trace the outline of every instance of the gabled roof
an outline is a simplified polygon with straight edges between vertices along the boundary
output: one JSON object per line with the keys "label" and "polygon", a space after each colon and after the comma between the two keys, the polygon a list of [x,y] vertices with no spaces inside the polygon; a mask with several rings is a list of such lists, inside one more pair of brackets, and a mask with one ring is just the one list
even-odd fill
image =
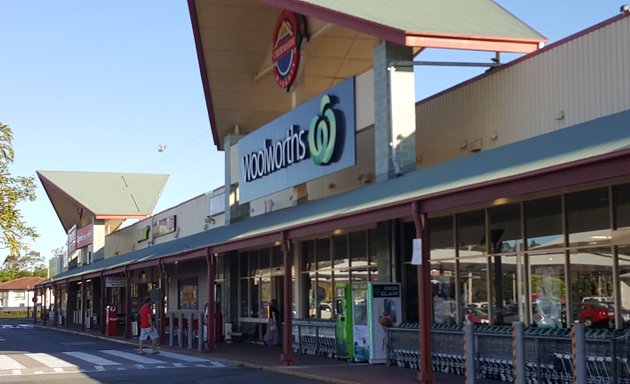
{"label": "gabled roof", "polygon": [[[545,37],[491,0],[400,0],[394,1],[370,0],[261,0],[266,3],[325,20],[366,33],[375,35],[383,39],[402,45],[424,48],[450,48],[506,51],[524,53],[531,52],[539,48],[541,43],[548,41]],[[484,46],[479,45],[481,41],[492,43],[504,42],[502,46],[488,44]]]}
{"label": "gabled roof", "polygon": [[113,219],[118,220],[132,218],[144,218],[151,215],[163,190],[168,179],[168,175],[162,174],[148,174],[126,173],[49,171],[37,171],[38,176],[66,232],[74,225],[80,224],[81,217],[91,215],[97,219]]}
{"label": "gabled roof", "polygon": [[[242,135],[251,132],[290,110],[296,105],[312,98],[351,76],[362,74],[373,67],[374,48],[384,40],[411,47],[417,52],[425,48],[442,48],[504,52],[531,52],[541,47],[547,39],[490,0],[236,0],[188,0],[202,81],[214,142],[218,149],[224,149],[223,139],[229,134]],[[296,93],[288,92],[276,85],[273,72],[273,30],[283,8],[305,15],[308,37],[302,47],[304,51]]]}
{"label": "gabled roof", "polygon": [[0,284],[0,290],[4,291],[15,290],[27,290],[27,289],[31,290],[35,288],[35,286],[41,282],[46,279],[40,277],[24,277],[5,282]]}
{"label": "gabled roof", "polygon": [[424,212],[431,212],[460,207],[557,188],[565,188],[622,177],[628,178],[627,164],[630,159],[630,110],[628,110],[525,140],[410,172],[400,177],[334,196],[266,214],[232,224],[135,251],[64,272],[54,277],[53,281],[78,278],[92,274],[122,272],[125,266],[149,264],[166,257],[181,260],[187,257],[203,257],[207,246],[217,253],[272,244],[286,234],[287,238],[297,238],[331,233],[333,229],[344,229],[384,220],[411,217],[411,202],[419,200]]}

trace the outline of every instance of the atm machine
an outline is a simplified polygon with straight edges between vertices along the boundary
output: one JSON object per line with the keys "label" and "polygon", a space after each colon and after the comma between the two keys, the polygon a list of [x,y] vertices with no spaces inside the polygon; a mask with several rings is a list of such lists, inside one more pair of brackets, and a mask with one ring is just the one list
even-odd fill
{"label": "atm machine", "polygon": [[339,359],[344,359],[349,360],[353,359],[354,351],[353,346],[352,323],[352,286],[348,284],[349,285],[338,285],[335,289],[335,302],[336,324],[336,357]]}

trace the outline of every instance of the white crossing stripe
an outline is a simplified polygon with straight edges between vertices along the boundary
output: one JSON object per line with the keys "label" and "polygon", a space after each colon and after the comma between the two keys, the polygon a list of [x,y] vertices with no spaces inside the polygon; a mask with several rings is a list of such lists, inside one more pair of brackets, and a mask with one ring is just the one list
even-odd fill
{"label": "white crossing stripe", "polygon": [[210,362],[213,366],[218,367],[226,367],[226,365],[220,362],[216,361],[212,361]]}
{"label": "white crossing stripe", "polygon": [[24,355],[39,362],[51,368],[76,368],[77,366],[73,364],[63,360],[51,355],[43,353],[28,353]]}
{"label": "white crossing stripe", "polygon": [[7,355],[0,355],[0,370],[14,370],[25,369],[26,367],[21,364]]}
{"label": "white crossing stripe", "polygon": [[122,365],[120,363],[113,361],[94,355],[82,352],[62,352],[65,354],[76,358],[93,364],[102,366],[109,365]]}
{"label": "white crossing stripe", "polygon": [[188,355],[176,353],[164,351],[160,351],[160,356],[162,356],[173,359],[188,362],[208,362],[208,360],[206,359]]}
{"label": "white crossing stripe", "polygon": [[139,355],[136,353],[132,353],[124,352],[117,350],[100,350],[100,352],[112,355],[129,360],[139,363],[144,364],[154,364],[165,363],[164,361],[148,357],[145,355]]}

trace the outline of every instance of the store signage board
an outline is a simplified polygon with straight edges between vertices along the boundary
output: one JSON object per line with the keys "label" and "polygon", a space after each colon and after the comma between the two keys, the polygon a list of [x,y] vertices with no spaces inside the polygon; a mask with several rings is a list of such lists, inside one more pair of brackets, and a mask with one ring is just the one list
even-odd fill
{"label": "store signage board", "polygon": [[117,288],[126,287],[126,280],[124,276],[108,276],[104,279],[106,279],[106,287],[109,288]]}
{"label": "store signage board", "polygon": [[239,163],[239,203],[245,203],[302,183],[319,178],[352,166],[356,164],[355,82],[354,78],[350,78],[290,111],[284,115],[244,137],[238,143]]}

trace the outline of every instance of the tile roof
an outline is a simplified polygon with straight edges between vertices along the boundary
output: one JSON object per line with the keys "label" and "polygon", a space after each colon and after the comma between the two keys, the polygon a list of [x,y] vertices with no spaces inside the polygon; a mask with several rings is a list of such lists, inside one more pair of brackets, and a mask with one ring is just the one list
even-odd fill
{"label": "tile roof", "polygon": [[45,279],[41,277],[23,277],[17,279],[5,282],[0,284],[0,290],[8,291],[11,290],[23,290],[32,289],[38,284]]}

